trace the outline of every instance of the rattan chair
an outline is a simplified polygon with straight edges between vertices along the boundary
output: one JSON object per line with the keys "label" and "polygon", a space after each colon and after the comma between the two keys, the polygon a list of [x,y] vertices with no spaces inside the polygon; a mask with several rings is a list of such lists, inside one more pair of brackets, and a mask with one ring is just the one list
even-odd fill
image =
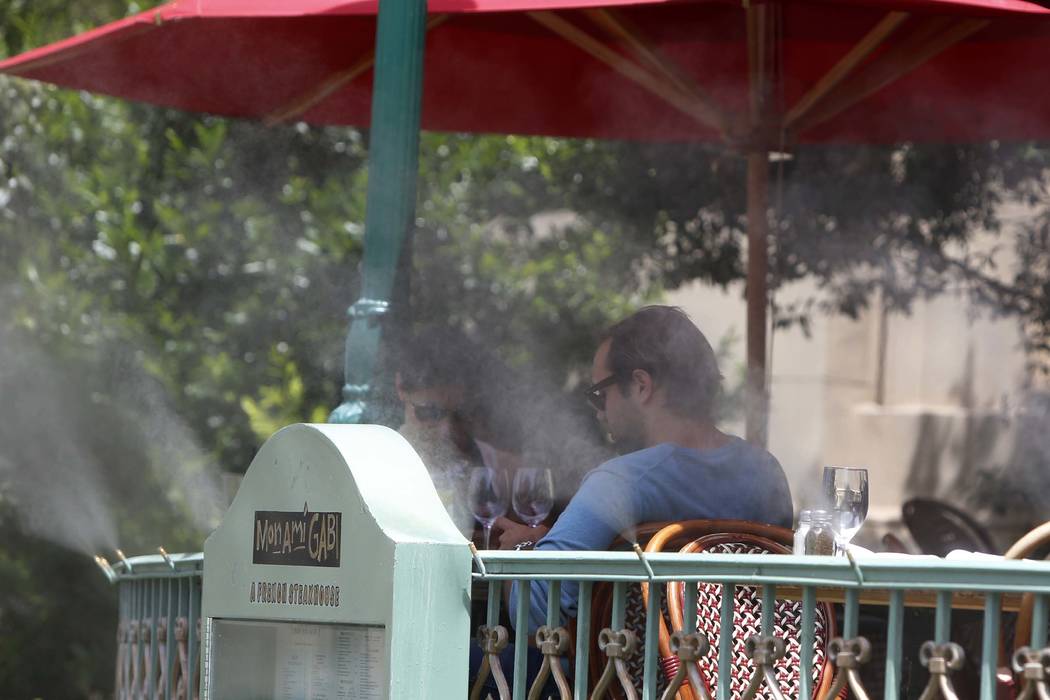
{"label": "rattan chair", "polygon": [[[648,547],[653,536],[661,532],[661,548],[676,550],[699,535],[729,532],[767,533],[769,526],[747,521],[723,519],[685,521],[674,523],[665,521],[639,524],[635,530],[633,541],[619,536],[609,548],[614,551],[630,550],[636,541],[643,548]],[[603,628],[608,626],[611,614],[613,585],[600,581],[593,588],[589,640],[590,655],[588,668],[590,687],[594,687],[605,666],[605,659],[598,652],[598,635]],[[644,645],[646,608],[640,585],[627,586],[625,606],[625,626],[634,632],[640,645]],[[641,693],[643,669],[643,659],[640,653],[629,660],[628,667],[637,692]],[[622,698],[621,692],[614,687],[610,692],[612,698]],[[666,678],[660,677],[660,691],[666,684]],[[667,613],[665,600],[663,608],[665,618]],[[666,619],[662,629],[666,630]]]}
{"label": "rattan chair", "polygon": [[[1011,645],[1009,635],[1000,641],[998,677],[1001,685],[1016,688],[1016,682],[1010,663],[1010,657],[1015,650],[1029,645],[1033,620],[1034,597],[1030,592],[1023,595],[1013,632]],[[1034,528],[1017,540],[1003,555],[1005,559],[1020,560],[1030,558],[1043,559],[1047,557],[1050,540],[1050,522],[1046,522]]]}
{"label": "rattan chair", "polygon": [[[696,535],[711,529],[707,521],[694,521],[672,525],[650,538],[647,551],[664,551],[676,549],[681,552],[698,554],[723,553],[729,554],[790,553],[791,530],[756,523],[736,522],[716,533]],[[735,593],[732,660],[731,664],[730,697],[740,697],[750,682],[753,666],[745,651],[747,639],[760,633],[761,607],[761,590],[753,586],[736,586]],[[718,656],[722,589],[720,585],[701,583],[698,587],[696,615],[699,629],[711,644],[711,651],[696,664],[700,679],[705,683],[707,692],[713,696],[718,684]],[[798,697],[800,692],[799,672],[802,606],[800,602],[780,600],[774,614],[774,633],[787,641],[787,655],[777,664],[777,678],[789,697]],[[835,636],[834,614],[830,605],[822,604],[816,609],[813,679],[814,697],[820,697],[830,686],[834,674],[826,652],[828,642]],[[685,583],[667,586],[667,606],[671,629],[678,630],[685,626],[686,612],[683,608]],[[678,671],[678,659],[671,654],[670,633],[661,620],[659,651],[664,674],[669,680]],[[695,694],[684,685],[678,695],[681,700],[693,700]],[[680,547],[682,540],[690,536],[696,537]],[[758,697],[770,697],[763,690]]]}

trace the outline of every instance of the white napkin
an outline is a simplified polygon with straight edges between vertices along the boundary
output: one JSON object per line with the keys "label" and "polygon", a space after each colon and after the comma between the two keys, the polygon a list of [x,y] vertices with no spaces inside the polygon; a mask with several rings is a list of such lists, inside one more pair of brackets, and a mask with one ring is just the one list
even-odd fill
{"label": "white napkin", "polygon": [[1000,555],[956,549],[949,552],[945,557],[946,560],[980,560],[984,561],[997,560],[1003,560]]}

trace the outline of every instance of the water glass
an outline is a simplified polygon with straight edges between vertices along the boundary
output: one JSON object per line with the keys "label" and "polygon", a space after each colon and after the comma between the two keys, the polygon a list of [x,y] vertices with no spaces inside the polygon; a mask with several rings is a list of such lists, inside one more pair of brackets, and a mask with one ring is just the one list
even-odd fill
{"label": "water glass", "polygon": [[838,548],[843,552],[856,533],[861,527],[867,515],[869,500],[868,475],[867,470],[863,468],[829,466],[824,468],[823,477],[823,491],[827,506],[835,515],[834,522],[837,534]]}

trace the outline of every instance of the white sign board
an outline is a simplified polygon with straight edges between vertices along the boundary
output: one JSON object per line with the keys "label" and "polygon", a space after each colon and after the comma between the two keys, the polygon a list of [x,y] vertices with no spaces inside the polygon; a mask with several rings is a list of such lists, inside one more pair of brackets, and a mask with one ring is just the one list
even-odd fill
{"label": "white sign board", "polygon": [[397,432],[378,426],[292,425],[278,432],[259,450],[218,530],[205,542],[202,606],[203,627],[202,697],[212,700],[244,699],[275,700],[380,700],[410,697],[460,697],[466,694],[468,661],[470,556],[466,541],[453,526],[419,457]]}

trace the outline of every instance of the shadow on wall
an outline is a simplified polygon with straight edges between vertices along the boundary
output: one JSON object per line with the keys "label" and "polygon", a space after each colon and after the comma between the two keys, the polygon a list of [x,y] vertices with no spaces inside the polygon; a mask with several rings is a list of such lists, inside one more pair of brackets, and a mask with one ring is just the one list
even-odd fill
{"label": "shadow on wall", "polygon": [[1050,473],[1050,393],[1031,391],[1025,395],[1020,406],[1013,410],[1006,406],[994,411],[979,408],[975,404],[973,349],[968,352],[963,380],[955,391],[960,399],[961,412],[953,415],[923,413],[919,418],[918,437],[911,456],[904,492],[910,497],[935,498],[966,510],[991,532],[1002,549],[1037,524],[1050,519],[1050,495],[1045,487]]}

